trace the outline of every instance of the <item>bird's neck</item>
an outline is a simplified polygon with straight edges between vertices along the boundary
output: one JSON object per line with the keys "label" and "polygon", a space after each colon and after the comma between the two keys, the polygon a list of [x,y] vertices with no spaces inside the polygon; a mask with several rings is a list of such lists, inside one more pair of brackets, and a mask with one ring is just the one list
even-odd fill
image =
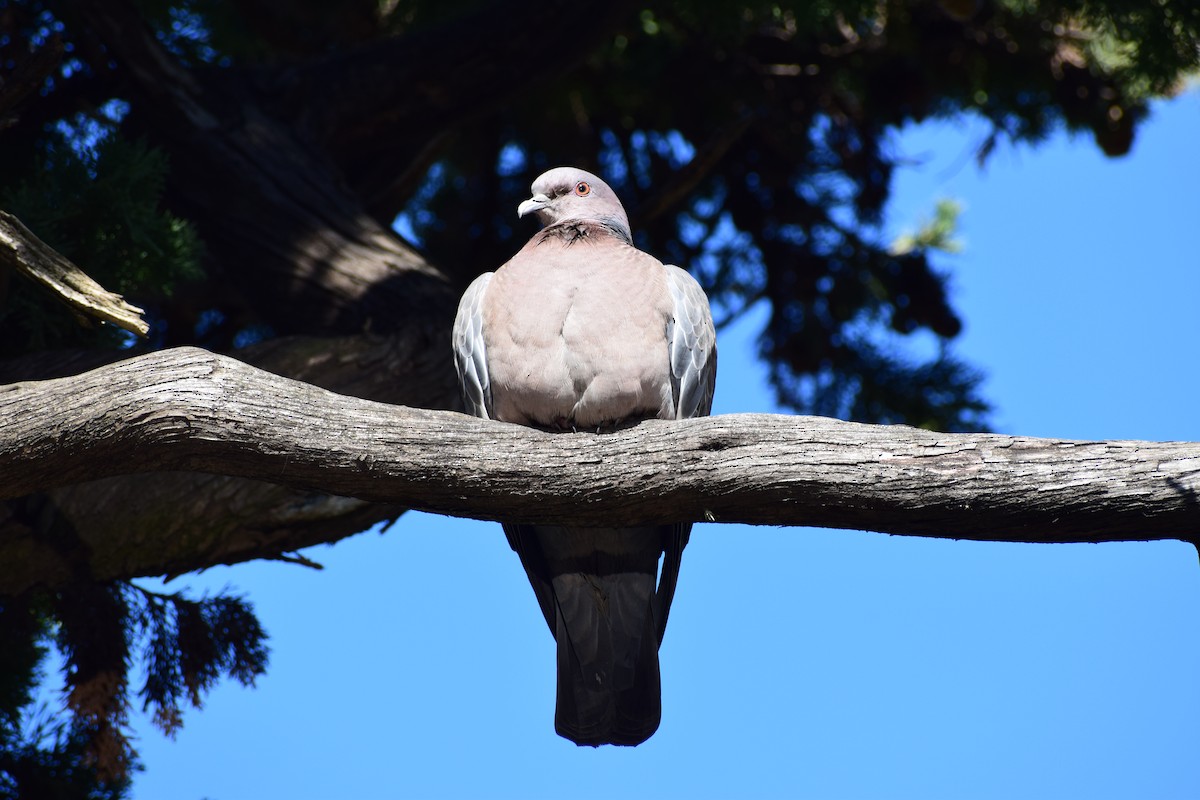
{"label": "bird's neck", "polygon": [[544,228],[539,235],[539,243],[556,240],[566,245],[589,241],[598,241],[610,237],[615,238],[626,244],[632,245],[632,239],[627,225],[616,219],[589,219],[585,220],[573,219],[560,221]]}

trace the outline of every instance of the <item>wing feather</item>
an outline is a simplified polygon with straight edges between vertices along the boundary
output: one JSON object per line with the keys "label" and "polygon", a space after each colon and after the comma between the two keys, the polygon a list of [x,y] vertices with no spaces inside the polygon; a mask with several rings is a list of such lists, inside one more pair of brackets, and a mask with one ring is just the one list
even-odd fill
{"label": "wing feather", "polygon": [[452,335],[455,363],[466,412],[480,418],[491,419],[492,401],[485,342],[483,335],[483,300],[493,273],[484,273],[474,280],[460,300]]}
{"label": "wing feather", "polygon": [[[666,330],[671,371],[671,380],[676,419],[709,415],[712,406],[717,361],[715,328],[707,298],[698,282],[684,270],[672,265],[666,265],[668,286],[673,304],[673,313]],[[690,537],[691,523],[682,523],[666,527],[663,542],[664,553],[655,601],[657,632],[661,644],[678,579],[682,553]]]}
{"label": "wing feather", "polygon": [[677,419],[708,415],[711,411],[715,382],[717,360],[715,328],[707,298],[699,283],[682,268],[666,264],[668,283],[674,309],[673,317],[667,327],[673,396]]}

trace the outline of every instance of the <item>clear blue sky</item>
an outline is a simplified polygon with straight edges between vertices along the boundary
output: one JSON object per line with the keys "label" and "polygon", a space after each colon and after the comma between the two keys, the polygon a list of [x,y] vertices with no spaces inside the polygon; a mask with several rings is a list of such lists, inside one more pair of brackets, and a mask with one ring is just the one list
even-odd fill
{"label": "clear blue sky", "polygon": [[[230,584],[249,594],[272,637],[272,664],[256,690],[224,683],[172,743],[139,718],[144,771],[134,783],[137,800],[213,800],[442,797],[1183,798],[1200,796],[1200,570],[1194,547],[1176,543],[1041,546],[939,541],[849,531],[701,525],[693,533],[662,654],[664,721],[655,737],[638,749],[580,749],[553,734],[554,647],[528,584],[498,525],[411,513],[387,531],[308,551],[325,572],[269,562],[217,569],[170,584],[217,589]],[[1200,441],[1200,266],[1195,231],[1200,219],[1200,97],[1195,92],[1156,107],[1129,157],[1106,160],[1089,138],[1056,137],[1036,149],[1002,147],[980,171],[970,156],[984,130],[961,120],[906,130],[894,144],[925,163],[900,173],[887,221],[891,235],[915,226],[941,196],[961,199],[964,254],[943,257],[966,328],[958,352],[985,370],[999,431],[1036,436]],[[753,353],[754,319],[721,335],[716,413],[774,410]]]}

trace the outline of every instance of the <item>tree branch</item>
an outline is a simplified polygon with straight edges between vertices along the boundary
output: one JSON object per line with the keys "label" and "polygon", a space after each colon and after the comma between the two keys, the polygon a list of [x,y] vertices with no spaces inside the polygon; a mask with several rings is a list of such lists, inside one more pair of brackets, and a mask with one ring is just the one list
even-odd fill
{"label": "tree branch", "polygon": [[143,310],[126,302],[120,295],[106,290],[65,257],[43,242],[13,215],[0,209],[0,264],[6,265],[46,287],[76,311],[110,323],[143,337],[149,332],[149,326],[141,316]]}
{"label": "tree branch", "polygon": [[[648,422],[611,434],[554,434],[455,414],[391,406],[339,395],[194,348],[178,348],[131,359],[68,378],[11,385],[0,389],[0,496],[12,497],[103,476],[166,470],[189,470],[242,477],[459,516],[579,525],[626,524],[690,520],[865,529],[889,533],[1017,542],[1087,542],[1200,537],[1200,444],[1076,441],[981,434],[942,434],[900,426],[871,426],[810,417],[732,415],[676,422]],[[59,579],[53,570],[41,576],[19,560],[31,543],[0,541],[0,564],[20,564],[21,580],[0,574],[0,592],[17,584]],[[161,567],[124,550],[122,565],[99,570],[149,574]]]}
{"label": "tree branch", "polygon": [[[238,477],[190,472],[157,472],[149,474],[119,475],[48,491],[35,499],[36,514],[28,497],[0,504],[0,593],[19,590],[35,577],[50,582],[69,579],[82,564],[91,577],[116,578],[134,575],[179,574],[210,566],[272,557],[316,544],[334,542],[400,516],[405,507],[362,501]],[[261,369],[356,397],[422,408],[461,408],[454,370],[446,366],[449,336],[429,340],[406,336],[362,335],[346,337],[278,337],[237,351],[239,358]],[[108,351],[77,351],[39,354],[0,364],[0,384],[71,376],[132,355]],[[10,577],[16,584],[4,582],[3,565],[21,564]]]}

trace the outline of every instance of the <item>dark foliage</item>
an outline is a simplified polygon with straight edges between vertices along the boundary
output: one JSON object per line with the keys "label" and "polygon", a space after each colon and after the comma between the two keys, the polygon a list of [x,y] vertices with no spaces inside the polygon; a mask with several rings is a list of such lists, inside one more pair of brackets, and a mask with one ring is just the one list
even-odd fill
{"label": "dark foliage", "polygon": [[[45,598],[0,598],[0,797],[4,800],[104,800],[124,796],[129,786],[129,767],[136,766],[123,757],[119,769],[105,773],[98,769],[93,755],[96,739],[82,718],[57,716],[35,700],[36,685],[41,676],[40,667],[47,654],[50,616]],[[101,647],[102,653],[112,645],[106,641]],[[101,656],[89,657],[93,662]]]}
{"label": "dark foliage", "polygon": [[[140,649],[146,678],[139,694],[160,729],[172,736],[182,724],[182,702],[201,708],[204,693],[225,676],[250,687],[265,671],[268,658],[265,635],[248,601],[230,594],[193,601],[179,593],[163,595],[127,583],[109,584],[82,582],[63,591],[0,600],[0,798],[102,798],[122,796],[138,760],[125,734],[129,701],[128,673],[132,653]],[[70,717],[54,719],[35,699],[35,688],[51,639],[63,657]],[[50,620],[58,622],[55,636],[50,636]]]}
{"label": "dark foliage", "polygon": [[154,721],[166,734],[173,735],[182,725],[181,699],[197,708],[202,707],[203,696],[224,674],[250,687],[265,670],[268,658],[266,635],[248,603],[242,598],[224,595],[192,602],[178,593],[165,595],[141,591],[143,602],[138,624],[145,637],[144,657],[147,675],[141,694],[144,709],[154,708]]}

